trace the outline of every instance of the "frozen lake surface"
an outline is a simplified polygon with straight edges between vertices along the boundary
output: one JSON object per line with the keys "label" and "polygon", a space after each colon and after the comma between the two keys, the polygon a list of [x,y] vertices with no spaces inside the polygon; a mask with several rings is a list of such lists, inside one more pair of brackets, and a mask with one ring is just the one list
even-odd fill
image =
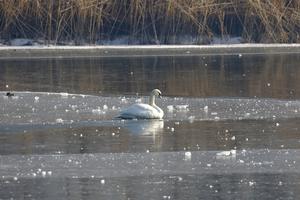
{"label": "frozen lake surface", "polygon": [[[0,89],[0,199],[247,199],[297,199],[300,195],[298,189],[300,185],[300,136],[299,132],[300,102],[300,68],[296,66],[300,61],[299,54],[269,55],[250,55],[171,57],[101,58],[69,59],[5,60],[0,64],[0,79],[3,84]],[[148,92],[154,88],[160,88],[163,93],[163,98],[157,100],[157,104],[165,111],[164,120],[120,120],[115,118],[121,110],[134,103],[148,101]],[[14,96],[6,97],[6,91],[12,91]]]}

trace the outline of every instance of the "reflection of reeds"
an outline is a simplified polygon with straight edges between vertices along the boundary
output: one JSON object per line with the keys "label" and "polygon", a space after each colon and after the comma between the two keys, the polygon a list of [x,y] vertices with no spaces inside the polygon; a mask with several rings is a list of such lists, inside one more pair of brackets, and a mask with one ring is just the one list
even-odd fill
{"label": "reflection of reeds", "polygon": [[13,0],[11,1],[0,1],[0,13],[1,17],[0,30],[1,37],[8,39],[17,37],[36,38],[40,38],[57,42],[64,40],[74,40],[78,42],[82,40],[92,43],[98,40],[105,39],[111,39],[117,36],[127,35],[132,39],[138,39],[142,42],[161,43],[176,43],[179,35],[191,35],[199,39],[198,43],[204,43],[215,35],[223,36],[228,34],[235,35],[242,35],[246,41],[271,42],[299,42],[300,6],[300,2],[296,0],[186,0],[105,0]]}

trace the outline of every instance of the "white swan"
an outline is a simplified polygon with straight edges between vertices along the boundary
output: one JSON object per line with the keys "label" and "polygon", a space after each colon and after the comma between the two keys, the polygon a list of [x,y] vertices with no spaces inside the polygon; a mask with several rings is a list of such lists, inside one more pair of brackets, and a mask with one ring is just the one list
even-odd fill
{"label": "white swan", "polygon": [[118,117],[118,118],[125,119],[162,119],[164,115],[164,113],[162,109],[158,107],[155,103],[155,97],[157,96],[161,98],[161,91],[157,89],[154,89],[150,94],[149,100],[149,104],[140,103],[136,104],[133,105],[122,111]]}

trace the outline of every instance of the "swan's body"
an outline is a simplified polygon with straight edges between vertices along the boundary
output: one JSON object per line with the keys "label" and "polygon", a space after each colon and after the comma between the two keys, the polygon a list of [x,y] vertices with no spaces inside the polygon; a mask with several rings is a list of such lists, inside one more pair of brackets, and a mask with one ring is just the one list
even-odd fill
{"label": "swan's body", "polygon": [[164,113],[162,109],[158,107],[155,103],[155,97],[158,96],[160,97],[161,93],[158,89],[154,89],[151,93],[149,99],[149,104],[140,103],[136,104],[133,105],[122,111],[118,117],[118,118],[127,119],[162,119],[164,115]]}

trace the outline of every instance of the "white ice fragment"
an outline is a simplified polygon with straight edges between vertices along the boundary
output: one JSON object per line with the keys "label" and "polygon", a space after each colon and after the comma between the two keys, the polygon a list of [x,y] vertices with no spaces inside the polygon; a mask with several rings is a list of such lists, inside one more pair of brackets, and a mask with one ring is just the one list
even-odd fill
{"label": "white ice fragment", "polygon": [[176,110],[181,111],[188,111],[189,109],[188,110],[189,105],[176,105],[175,108]]}
{"label": "white ice fragment", "polygon": [[127,103],[127,99],[124,97],[122,97],[121,100],[122,103]]}
{"label": "white ice fragment", "polygon": [[281,181],[279,181],[278,185],[281,186],[283,185],[283,182]]}
{"label": "white ice fragment", "polygon": [[172,126],[171,131],[172,132],[176,131],[175,130]]}
{"label": "white ice fragment", "polygon": [[108,106],[104,104],[103,107],[104,110],[107,110],[108,108]]}
{"label": "white ice fragment", "polygon": [[7,88],[9,88],[9,85],[4,86]]}
{"label": "white ice fragment", "polygon": [[213,165],[209,163],[205,166],[210,167]]}
{"label": "white ice fragment", "polygon": [[47,173],[50,177],[52,175],[52,171],[48,171]]}
{"label": "white ice fragment", "polygon": [[105,184],[105,179],[101,179],[101,184]]}
{"label": "white ice fragment", "polygon": [[116,133],[112,132],[112,136],[115,136],[115,134]]}
{"label": "white ice fragment", "polygon": [[231,152],[229,151],[221,151],[223,152],[219,152],[215,155],[220,156],[230,156],[231,154]]}
{"label": "white ice fragment", "polygon": [[219,158],[234,157],[236,156],[236,150],[231,150],[229,151],[225,151],[219,152],[215,155]]}
{"label": "white ice fragment", "polygon": [[220,117],[217,116],[213,119],[216,121],[220,120]]}
{"label": "white ice fragment", "polygon": [[238,162],[243,164],[244,162],[245,164],[245,161],[240,159]]}
{"label": "white ice fragment", "polygon": [[231,138],[232,142],[234,140],[236,140],[236,138],[237,137],[233,136]]}
{"label": "white ice fragment", "polygon": [[69,94],[67,93],[63,93],[61,92],[60,94],[62,98],[67,98]]}
{"label": "white ice fragment", "polygon": [[18,180],[18,177],[15,177],[13,178],[15,182],[16,181]]}
{"label": "white ice fragment", "polygon": [[211,112],[211,115],[218,115],[218,113],[216,112]]}
{"label": "white ice fragment", "polygon": [[191,157],[192,155],[190,151],[186,151],[188,152],[185,152],[185,160],[191,160]]}
{"label": "white ice fragment", "polygon": [[203,111],[207,113],[208,111],[208,106],[204,106],[203,110],[205,110]]}
{"label": "white ice fragment", "polygon": [[195,119],[195,116],[189,116],[188,119],[190,123],[193,123]]}
{"label": "white ice fragment", "polygon": [[174,106],[173,105],[169,105],[167,106],[168,112],[172,113],[174,110]]}
{"label": "white ice fragment", "polygon": [[278,123],[276,123],[277,128],[279,126],[281,125]]}
{"label": "white ice fragment", "polygon": [[238,54],[239,58],[243,57],[242,56],[242,54]]}
{"label": "white ice fragment", "polygon": [[141,103],[143,101],[141,100],[143,99],[139,98],[134,101],[137,103]]}
{"label": "white ice fragment", "polygon": [[151,152],[147,149],[146,152],[147,153]]}
{"label": "white ice fragment", "polygon": [[56,123],[62,123],[60,124],[64,123],[64,120],[60,118],[57,118],[56,121]]}
{"label": "white ice fragment", "polygon": [[42,171],[41,174],[42,172],[42,176],[46,176],[47,172],[46,174],[46,171]]}
{"label": "white ice fragment", "polygon": [[34,99],[35,102],[38,102],[39,101],[39,97],[37,96],[35,96]]}
{"label": "white ice fragment", "polygon": [[92,113],[97,114],[105,114],[106,112],[100,109],[102,108],[98,107],[96,108],[98,109],[92,109]]}
{"label": "white ice fragment", "polygon": [[232,156],[236,156],[236,151],[237,150],[233,149],[231,150],[230,151],[230,152]]}
{"label": "white ice fragment", "polygon": [[271,85],[271,83],[267,83],[267,86],[270,87]]}
{"label": "white ice fragment", "polygon": [[248,182],[249,186],[251,186],[255,185],[255,182],[254,181],[250,181]]}

